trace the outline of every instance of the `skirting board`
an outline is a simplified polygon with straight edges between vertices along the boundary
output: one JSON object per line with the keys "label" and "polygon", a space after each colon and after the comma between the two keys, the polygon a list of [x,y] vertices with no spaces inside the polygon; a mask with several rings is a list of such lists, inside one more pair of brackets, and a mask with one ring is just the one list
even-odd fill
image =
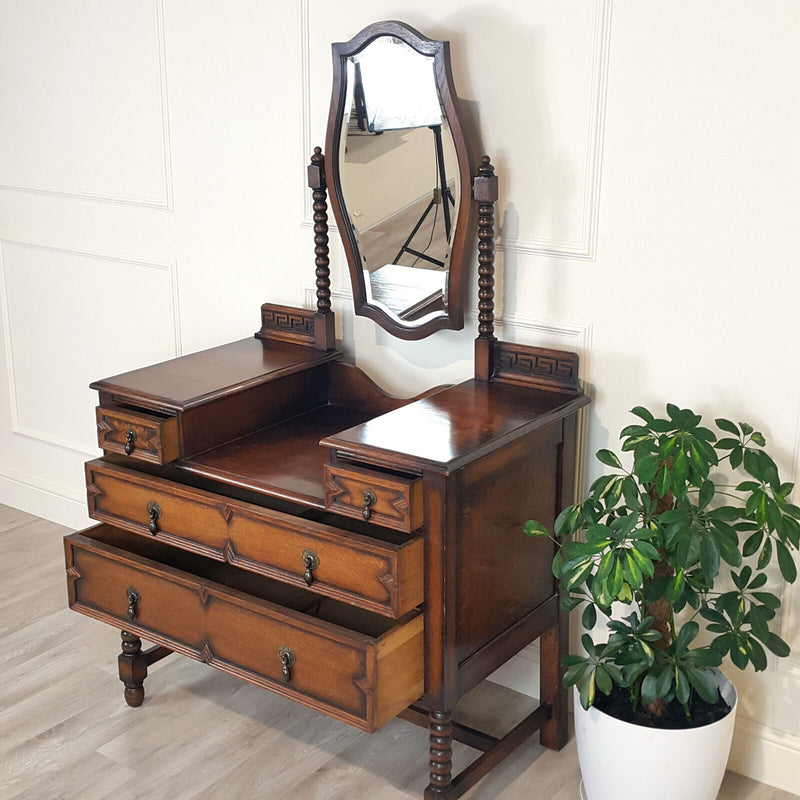
{"label": "skirting board", "polygon": [[800,738],[752,721],[739,716],[736,722],[728,768],[735,772],[793,794],[800,795],[800,773],[797,768],[800,757]]}
{"label": "skirting board", "polygon": [[85,528],[92,524],[87,512],[85,500],[66,496],[58,487],[48,487],[43,485],[40,479],[24,475],[0,466],[0,503],[43,518],[73,530]]}

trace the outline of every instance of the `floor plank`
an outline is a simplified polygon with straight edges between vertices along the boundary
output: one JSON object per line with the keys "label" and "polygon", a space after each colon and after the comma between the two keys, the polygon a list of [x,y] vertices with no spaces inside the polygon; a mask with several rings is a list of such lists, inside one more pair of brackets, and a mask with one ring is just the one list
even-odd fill
{"label": "floor plank", "polygon": [[[119,632],[67,609],[62,538],[66,529],[0,505],[0,557],[4,562],[0,586],[0,796],[5,800],[129,800],[167,797],[171,800],[239,800],[283,797],[305,800],[420,800],[427,781],[427,733],[410,723],[394,719],[373,736],[364,733],[194,661],[174,655],[152,666],[145,685],[147,697],[139,710],[125,706],[116,672]],[[573,740],[559,754],[540,747],[535,735],[467,794],[465,800],[529,800],[532,796],[557,800],[577,800],[580,779]],[[799,800],[794,796],[729,772],[718,800]],[[485,686],[470,697],[473,712],[483,714],[494,703]],[[477,753],[456,743],[453,756],[457,770],[468,763]]]}

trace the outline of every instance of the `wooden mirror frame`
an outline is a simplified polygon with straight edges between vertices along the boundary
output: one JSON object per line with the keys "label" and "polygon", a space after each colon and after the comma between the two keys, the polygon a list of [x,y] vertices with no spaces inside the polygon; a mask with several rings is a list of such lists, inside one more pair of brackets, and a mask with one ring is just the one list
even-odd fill
{"label": "wooden mirror frame", "polygon": [[[371,24],[346,43],[332,43],[333,65],[333,85],[326,140],[326,178],[331,207],[341,236],[351,276],[355,313],[370,318],[391,334],[401,339],[414,340],[423,338],[441,329],[461,330],[464,326],[464,306],[470,270],[465,262],[465,248],[473,233],[474,219],[471,191],[473,168],[470,151],[467,145],[453,82],[449,54],[449,42],[429,39],[401,21],[386,21]],[[347,59],[358,53],[380,36],[394,36],[422,55],[433,57],[435,78],[443,113],[453,138],[459,174],[458,209],[453,231],[446,291],[447,305],[440,313],[427,316],[418,321],[403,321],[379,304],[370,303],[364,276],[358,244],[347,214],[342,189],[340,170],[341,127],[343,123],[347,93]]]}

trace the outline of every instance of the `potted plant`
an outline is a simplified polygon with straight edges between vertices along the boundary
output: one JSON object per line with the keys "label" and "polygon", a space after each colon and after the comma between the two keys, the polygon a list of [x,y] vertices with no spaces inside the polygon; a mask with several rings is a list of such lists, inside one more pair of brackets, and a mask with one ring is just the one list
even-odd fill
{"label": "potted plant", "polygon": [[[718,418],[715,430],[704,426],[700,415],[668,403],[666,417],[658,418],[641,406],[631,411],[640,421],[622,430],[622,451],[632,456],[629,469],[610,449],[599,450],[597,459],[612,470],[592,483],[587,500],[562,510],[554,524],[554,539],[559,547],[552,566],[568,609],[582,608],[584,653],[564,658],[564,686],[575,686],[576,735],[586,800],[679,797],[683,800],[714,800],[723,776],[733,730],[735,691],[717,669],[726,656],[736,668],[766,669],[769,651],[776,656],[788,656],[789,647],[769,626],[781,604],[774,587],[776,581],[794,582],[798,574],[792,553],[800,546],[800,509],[788,499],[794,485],[781,482],[776,464],[765,450],[765,438],[749,424]],[[533,536],[551,536],[540,522],[527,521],[524,532]],[[683,747],[688,763],[679,763],[675,748]],[[705,742],[705,735],[722,737],[722,745]],[[589,739],[594,730],[601,739],[595,747]],[[659,773],[667,782],[663,790],[658,788]],[[688,786],[691,777],[698,777],[700,786]],[[622,735],[619,746],[609,737]]]}

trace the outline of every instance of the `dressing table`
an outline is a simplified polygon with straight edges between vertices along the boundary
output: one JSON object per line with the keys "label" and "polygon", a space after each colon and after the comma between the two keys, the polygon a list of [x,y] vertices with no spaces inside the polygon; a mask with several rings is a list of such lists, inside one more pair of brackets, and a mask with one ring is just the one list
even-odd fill
{"label": "dressing table", "polygon": [[[523,536],[524,519],[551,520],[573,499],[577,413],[588,401],[578,385],[575,354],[497,341],[494,335],[493,212],[498,183],[487,156],[475,172],[459,116],[446,43],[432,41],[399,22],[371,25],[347,43],[333,45],[334,79],[325,158],[317,147],[308,170],[314,203],[317,303],[315,310],[264,304],[256,336],[96,382],[98,442],[105,455],[86,464],[88,506],[96,527],[64,537],[70,608],[121,629],[119,672],[128,705],[141,705],[148,666],[172,653],[183,654],[372,733],[397,715],[428,728],[430,781],[424,798],[457,799],[536,729],[545,747],[561,748],[567,740],[567,707],[558,664],[568,648],[567,621],[551,572],[552,542]],[[477,220],[480,313],[473,379],[405,400],[389,396],[336,349],[330,298],[327,213],[328,191],[350,268],[356,310],[398,337],[415,340],[462,327],[470,244]],[[432,213],[425,214],[420,231],[447,206],[453,228],[444,234],[446,254],[439,266],[418,263],[425,246],[410,236],[412,256],[381,264],[353,211],[381,175],[357,173],[381,168],[419,130],[436,154]],[[458,699],[537,637],[541,640],[540,706],[499,740],[458,722],[452,713]],[[393,50],[392,55],[427,77],[436,104],[398,129],[384,124],[369,69],[378,50]],[[393,265],[426,272],[415,295],[413,284],[387,300],[392,285],[371,275]],[[484,752],[461,773],[452,775],[451,749],[454,738]],[[368,148],[381,152],[370,164],[363,154]],[[442,276],[438,290],[430,269]]]}

